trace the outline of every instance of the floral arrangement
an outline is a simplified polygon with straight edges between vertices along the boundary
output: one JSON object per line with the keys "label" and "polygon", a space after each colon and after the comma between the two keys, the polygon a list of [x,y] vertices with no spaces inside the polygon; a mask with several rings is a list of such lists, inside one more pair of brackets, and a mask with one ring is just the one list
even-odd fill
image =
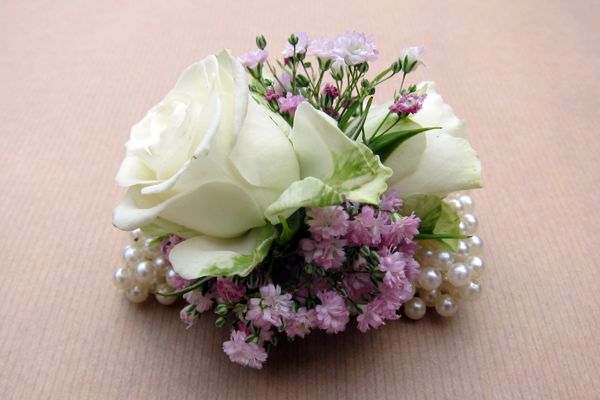
{"label": "floral arrangement", "polygon": [[[292,341],[318,328],[334,334],[345,330],[354,315],[362,333],[399,317],[400,308],[411,320],[423,317],[430,306],[443,316],[453,316],[462,300],[476,300],[482,294],[479,278],[484,270],[472,198],[465,191],[482,187],[480,161],[467,140],[465,124],[441,98],[432,82],[405,85],[406,76],[424,64],[425,49],[421,46],[401,50],[397,61],[370,80],[366,75],[379,54],[372,37],[351,31],[331,41],[328,37],[314,40],[299,31],[288,38],[281,61],[270,61],[263,35],[256,39],[258,50],[234,58],[227,49],[186,68],[172,91],[133,128],[116,182],[129,190],[113,213],[115,227],[131,232],[131,243],[123,251],[123,266],[115,273],[113,281],[133,303],[144,301],[151,293],[162,304],[172,304],[180,295],[187,303],[179,315],[189,329],[211,308],[217,315],[216,326],[228,326],[231,332],[222,349],[234,362],[260,369],[281,335]],[[396,91],[392,100],[376,107],[372,101],[379,84],[395,79]]]}

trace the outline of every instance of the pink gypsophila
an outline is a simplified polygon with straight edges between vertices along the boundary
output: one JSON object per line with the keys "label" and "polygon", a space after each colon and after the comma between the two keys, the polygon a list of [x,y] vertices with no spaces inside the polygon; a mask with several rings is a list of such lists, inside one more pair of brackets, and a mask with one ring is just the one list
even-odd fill
{"label": "pink gypsophila", "polygon": [[[294,34],[299,39],[295,47],[295,53],[298,54],[305,53],[309,44],[310,38],[306,33],[302,32],[295,32]],[[289,40],[286,44],[286,49],[282,51],[282,53],[286,59],[294,56],[294,46],[289,43]]]}
{"label": "pink gypsophila", "polygon": [[262,369],[262,365],[267,359],[267,354],[264,348],[253,342],[249,343],[245,342],[247,335],[245,332],[234,330],[231,332],[230,341],[223,342],[223,350],[229,357],[232,362],[258,369]]}
{"label": "pink gypsophila", "polygon": [[405,273],[407,262],[406,257],[400,252],[391,252],[385,248],[380,252],[380,261],[379,270],[386,272],[383,280],[385,284],[391,287],[396,287],[408,280]]}
{"label": "pink gypsophila", "polygon": [[217,290],[219,295],[225,300],[230,302],[235,303],[239,302],[243,297],[246,291],[246,287],[243,285],[237,285],[231,281],[220,276],[217,280]]}
{"label": "pink gypsophila", "polygon": [[389,196],[383,194],[381,197],[381,201],[379,206],[380,210],[392,212],[397,212],[399,208],[403,206],[403,200],[398,198],[399,193],[395,190],[391,190]]}
{"label": "pink gypsophila", "polygon": [[241,56],[238,56],[237,59],[245,68],[255,68],[259,64],[261,64],[268,60],[267,59],[269,54],[266,50],[260,50],[253,52],[249,52]]}
{"label": "pink gypsophila", "polygon": [[300,307],[297,312],[291,312],[286,321],[287,325],[285,330],[287,334],[290,338],[297,336],[304,338],[305,335],[309,333],[311,329],[317,326],[319,322],[317,319],[316,311],[314,309],[308,310],[304,307]]}
{"label": "pink gypsophila", "polygon": [[288,92],[286,97],[278,99],[280,106],[280,113],[288,112],[292,115],[294,115],[298,106],[303,102],[307,101],[307,99],[301,95],[294,95],[290,92]]}
{"label": "pink gypsophila", "polygon": [[275,93],[280,96],[284,96],[286,93],[291,91],[292,89],[292,75],[288,73],[284,72],[275,80],[274,87]]}
{"label": "pink gypsophila", "polygon": [[375,210],[370,206],[364,206],[360,214],[354,217],[354,221],[350,221],[348,231],[344,238],[349,240],[353,245],[365,245],[371,247],[377,247],[381,242],[381,228],[386,224],[386,217],[381,213],[375,218]]}
{"label": "pink gypsophila", "polygon": [[307,263],[313,262],[317,265],[322,267],[326,270],[334,268],[340,268],[346,259],[344,247],[348,244],[348,240],[333,238],[335,239],[324,240],[320,242],[310,239],[303,239],[300,241],[301,249]]}
{"label": "pink gypsophila", "polygon": [[328,83],[324,85],[323,92],[323,93],[328,95],[335,99],[335,98],[339,97],[340,94],[336,87],[333,85]]}
{"label": "pink gypsophila", "polygon": [[166,261],[170,263],[169,255],[172,249],[178,244],[184,241],[184,239],[176,235],[174,235],[167,238],[162,239],[160,243],[161,247],[162,254]]}
{"label": "pink gypsophila", "polygon": [[182,322],[188,325],[186,329],[190,329],[189,328],[197,323],[199,319],[199,314],[196,310],[195,306],[193,305],[188,305],[181,310],[180,314],[180,318]]}
{"label": "pink gypsophila", "polygon": [[342,286],[347,292],[349,298],[355,301],[358,301],[362,299],[363,295],[367,295],[372,292],[375,287],[370,278],[370,274],[366,272],[364,273],[349,273],[345,275],[342,281]]}
{"label": "pink gypsophila", "polygon": [[[385,324],[384,321],[389,314],[388,304],[382,297],[377,297],[363,309],[363,313],[358,315],[357,319],[358,325],[358,329],[364,333],[371,327],[377,329],[380,325]],[[394,313],[395,318],[390,319],[396,319],[399,317]]]}
{"label": "pink gypsophila", "polygon": [[335,45],[334,52],[344,59],[345,63],[350,66],[368,62],[376,61],[378,57],[378,52],[373,41],[373,36],[366,37],[364,33],[350,32],[348,31],[345,36],[338,36],[335,40]]}
{"label": "pink gypsophila", "polygon": [[183,295],[183,298],[191,304],[196,305],[196,309],[201,313],[210,309],[212,306],[213,301],[212,300],[213,295],[209,293],[205,296],[203,296],[201,290],[193,290]]}
{"label": "pink gypsophila", "polygon": [[397,102],[389,107],[389,111],[393,113],[402,114],[414,114],[418,112],[423,106],[423,104],[428,94],[419,95],[415,93],[404,93],[401,97]]}
{"label": "pink gypsophila", "polygon": [[270,329],[272,325],[279,327],[283,324],[280,317],[286,318],[293,304],[291,293],[281,295],[281,287],[270,284],[260,288],[261,298],[252,298],[249,302],[249,310],[245,318],[252,321],[255,326],[266,329]]}
{"label": "pink gypsophila", "polygon": [[322,304],[316,306],[315,310],[317,319],[319,323],[318,328],[326,330],[327,333],[337,333],[345,330],[345,328],[350,319],[349,316],[349,312],[345,305],[344,298],[334,291],[319,292],[317,295]]}
{"label": "pink gypsophila", "polygon": [[328,206],[320,208],[316,207],[306,208],[306,214],[308,218],[305,222],[310,227],[309,230],[315,240],[330,239],[336,236],[342,236],[347,233],[349,215],[339,206]]}
{"label": "pink gypsophila", "polygon": [[322,60],[331,60],[338,59],[339,55],[334,52],[335,43],[327,37],[321,37],[323,38],[310,42],[309,48],[312,52],[308,55],[313,55]]}
{"label": "pink gypsophila", "polygon": [[391,248],[399,246],[403,243],[411,243],[415,235],[419,233],[418,228],[421,221],[418,217],[414,216],[414,211],[410,216],[404,217],[389,225],[384,226],[381,231],[382,239],[382,244],[387,247]]}
{"label": "pink gypsophila", "polygon": [[267,89],[267,94],[265,98],[268,101],[276,100],[280,98],[280,95],[274,93],[272,89]]}

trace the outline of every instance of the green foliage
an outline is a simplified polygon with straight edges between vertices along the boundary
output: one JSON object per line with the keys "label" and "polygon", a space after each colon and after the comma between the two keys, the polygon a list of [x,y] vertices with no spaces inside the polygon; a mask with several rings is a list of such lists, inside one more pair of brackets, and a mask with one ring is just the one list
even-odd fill
{"label": "green foliage", "polygon": [[424,128],[408,130],[404,130],[387,133],[378,137],[369,143],[368,146],[375,154],[379,155],[381,162],[385,162],[388,157],[404,142],[417,134],[434,129],[442,129],[439,127],[433,127],[429,128]]}

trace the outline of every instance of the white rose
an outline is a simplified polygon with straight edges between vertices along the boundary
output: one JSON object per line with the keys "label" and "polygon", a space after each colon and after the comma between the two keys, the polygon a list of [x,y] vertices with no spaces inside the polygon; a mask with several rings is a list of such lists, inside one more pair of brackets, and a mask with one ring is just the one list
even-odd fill
{"label": "white rose", "polygon": [[293,183],[300,179],[298,162],[291,142],[257,103],[250,99],[244,67],[227,51],[221,51],[186,69],[171,92],[136,125],[131,129],[131,137],[126,146],[126,157],[115,179],[120,186],[129,188],[124,199],[114,212],[114,225],[121,229],[131,230],[151,223],[160,217],[203,234],[218,238],[238,237],[253,228],[266,226],[264,212]]}
{"label": "white rose", "polygon": [[[442,197],[451,192],[482,187],[481,174],[481,164],[476,152],[471,148],[466,135],[466,122],[456,117],[451,106],[444,104],[442,97],[436,93],[434,82],[423,82],[417,86],[422,91],[426,85],[427,98],[419,112],[398,122],[390,132],[428,127],[442,127],[421,133],[405,141],[383,162],[395,172],[387,182],[389,189],[395,189],[403,196],[418,193],[434,194]],[[366,136],[371,137],[389,110],[392,101],[371,109],[365,125]],[[390,116],[380,130],[384,131],[396,121],[397,116]]]}

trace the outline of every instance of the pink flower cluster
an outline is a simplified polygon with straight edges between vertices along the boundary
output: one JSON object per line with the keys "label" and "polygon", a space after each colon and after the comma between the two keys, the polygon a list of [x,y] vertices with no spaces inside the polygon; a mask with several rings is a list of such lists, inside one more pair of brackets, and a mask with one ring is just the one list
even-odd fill
{"label": "pink flower cluster", "polygon": [[423,106],[423,104],[428,94],[419,95],[415,93],[404,93],[401,97],[397,102],[389,107],[389,111],[393,113],[404,114],[414,114],[418,112]]}
{"label": "pink flower cluster", "polygon": [[[363,332],[399,318],[397,313],[402,304],[412,297],[412,283],[418,276],[418,264],[413,258],[417,245],[413,238],[418,232],[419,219],[413,215],[401,217],[398,212],[403,203],[393,190],[389,196],[382,195],[380,205],[374,206],[347,201],[339,206],[305,209],[305,225],[298,234],[302,238],[292,242],[297,250],[284,257],[267,259],[256,269],[256,279],[219,277],[209,281],[201,287],[184,294],[184,299],[190,304],[181,311],[181,320],[189,327],[197,323],[201,313],[210,309],[214,303],[221,304],[214,310],[220,315],[234,316],[238,320],[232,324],[230,339],[223,344],[223,349],[233,362],[260,369],[267,358],[269,350],[279,342],[275,331],[285,332],[289,339],[303,338],[314,329],[324,330],[328,333],[343,332],[350,321],[351,313],[357,313],[357,328]],[[226,317],[218,317],[217,326],[225,325]],[[169,250],[166,242],[163,249]]]}

